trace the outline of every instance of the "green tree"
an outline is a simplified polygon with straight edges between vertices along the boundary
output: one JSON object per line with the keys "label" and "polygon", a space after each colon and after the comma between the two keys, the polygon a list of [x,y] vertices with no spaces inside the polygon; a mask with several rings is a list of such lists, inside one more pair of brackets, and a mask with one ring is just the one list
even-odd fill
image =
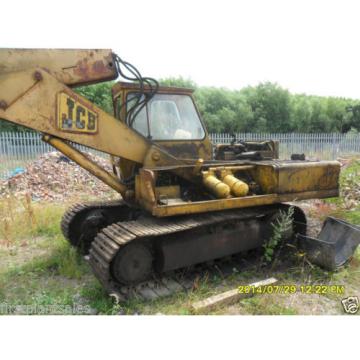
{"label": "green tree", "polygon": [[196,83],[190,79],[186,79],[180,76],[181,77],[172,77],[161,79],[159,80],[159,84],[163,86],[171,86],[188,88],[193,89],[195,90],[197,87]]}
{"label": "green tree", "polygon": [[279,85],[266,82],[267,83],[262,83],[255,87],[249,87],[242,90],[247,97],[248,104],[249,103],[254,114],[253,118],[254,122],[254,131],[283,132],[288,132],[294,130],[291,121],[291,116],[290,95],[288,91],[280,87]]}
{"label": "green tree", "polygon": [[291,98],[291,115],[292,119],[291,122],[293,125],[293,130],[296,132],[306,132],[310,125],[311,120],[312,108],[310,101],[308,96],[304,95],[293,95]]}
{"label": "green tree", "polygon": [[[291,94],[285,89],[276,84],[268,82],[238,90],[230,90],[225,88],[207,87],[201,87],[191,80],[180,77],[170,77],[159,81],[161,85],[190,88],[194,90],[194,96],[199,110],[210,132],[339,132],[346,133],[351,129],[360,131],[360,102],[349,99],[332,97],[309,96],[304,94]],[[111,90],[114,82],[108,82],[77,88],[75,91],[109,113],[113,113]],[[22,127],[1,120],[0,125],[0,131],[30,131]]]}
{"label": "green tree", "polygon": [[108,113],[112,114],[113,112],[112,96],[111,89],[115,82],[104,82],[106,83],[101,83],[93,85],[79,87],[75,89],[76,92],[82,96],[83,96]]}

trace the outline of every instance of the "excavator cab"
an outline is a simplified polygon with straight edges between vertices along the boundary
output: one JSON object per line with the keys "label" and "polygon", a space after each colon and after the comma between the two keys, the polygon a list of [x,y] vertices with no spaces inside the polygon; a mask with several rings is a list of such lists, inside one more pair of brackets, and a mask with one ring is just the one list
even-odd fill
{"label": "excavator cab", "polygon": [[196,106],[193,96],[193,90],[185,88],[160,86],[156,93],[133,119],[128,115],[136,101],[143,102],[145,97],[150,95],[152,89],[148,87],[141,89],[133,83],[117,82],[112,89],[113,95],[114,115],[121,121],[147,139],[156,143],[178,159],[229,160],[252,160],[277,159],[279,155],[279,141],[268,140],[258,141],[236,141],[235,137],[231,144],[218,144],[214,146],[211,142],[206,127]]}
{"label": "excavator cab", "polygon": [[193,89],[160,86],[155,94],[146,104],[133,119],[129,116],[129,112],[136,101],[142,102],[147,95],[148,97],[151,89],[147,87],[141,92],[135,84],[123,82],[120,82],[115,84],[112,90],[115,116],[144,137],[156,143],[162,147],[172,155],[181,159],[194,159],[201,158],[209,161],[212,157],[212,145],[208,133],[193,99]]}

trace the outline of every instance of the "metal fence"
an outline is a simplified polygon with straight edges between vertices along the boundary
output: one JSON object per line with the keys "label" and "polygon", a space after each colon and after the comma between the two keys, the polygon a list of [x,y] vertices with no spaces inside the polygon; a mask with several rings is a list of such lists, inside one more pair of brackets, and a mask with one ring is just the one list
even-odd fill
{"label": "metal fence", "polygon": [[[56,151],[53,147],[41,140],[41,135],[37,133],[13,132],[0,132],[0,179],[5,179],[23,170],[26,165],[37,158],[41,155],[49,152]],[[104,157],[108,157],[108,155],[104,153],[91,149],[85,146],[74,144],[76,148],[84,152],[90,152],[96,155]]]}
{"label": "metal fence", "polygon": [[[295,133],[282,134],[278,133],[237,133],[235,135],[237,140],[279,140],[280,144],[280,158],[285,159],[289,158],[292,153],[305,153],[308,158],[317,159],[335,159],[342,156],[356,155],[360,153],[360,134],[335,134],[321,133],[317,134]],[[41,136],[36,133],[26,133],[2,132],[0,135],[0,178],[6,178],[15,173],[19,168],[23,168],[29,162],[33,160],[42,154],[54,150],[51,146],[41,141]],[[210,134],[213,144],[226,143],[230,143],[233,138],[231,134]],[[83,146],[76,146],[83,151],[90,151],[100,156],[105,154],[89,149]]]}

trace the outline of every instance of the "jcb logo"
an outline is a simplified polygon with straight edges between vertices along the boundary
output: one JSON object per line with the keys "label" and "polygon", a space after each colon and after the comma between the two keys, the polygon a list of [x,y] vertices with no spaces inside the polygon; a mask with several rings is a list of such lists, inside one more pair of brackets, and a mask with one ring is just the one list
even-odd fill
{"label": "jcb logo", "polygon": [[86,107],[85,104],[81,103],[67,94],[65,93],[60,93],[58,96],[58,126],[60,130],[66,131],[86,133],[96,133],[98,125],[98,115],[93,111]]}

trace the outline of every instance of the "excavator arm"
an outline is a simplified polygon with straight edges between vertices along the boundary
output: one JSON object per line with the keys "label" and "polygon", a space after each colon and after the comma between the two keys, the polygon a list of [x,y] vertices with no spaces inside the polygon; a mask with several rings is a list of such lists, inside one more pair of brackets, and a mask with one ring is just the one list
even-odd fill
{"label": "excavator arm", "polygon": [[17,49],[0,49],[0,118],[8,121],[44,133],[43,140],[49,143],[113,188],[124,195],[127,189],[116,176],[110,174],[88,159],[72,146],[69,142],[80,144],[114,156],[123,158],[139,164],[147,163],[152,166],[155,160],[164,166],[168,163],[172,165],[176,164],[176,159],[130,128],[122,122],[102,110],[85,98],[74,92],[71,87],[87,84],[101,82],[116,78],[118,74],[111,50],[77,50],[39,49],[35,50]]}

